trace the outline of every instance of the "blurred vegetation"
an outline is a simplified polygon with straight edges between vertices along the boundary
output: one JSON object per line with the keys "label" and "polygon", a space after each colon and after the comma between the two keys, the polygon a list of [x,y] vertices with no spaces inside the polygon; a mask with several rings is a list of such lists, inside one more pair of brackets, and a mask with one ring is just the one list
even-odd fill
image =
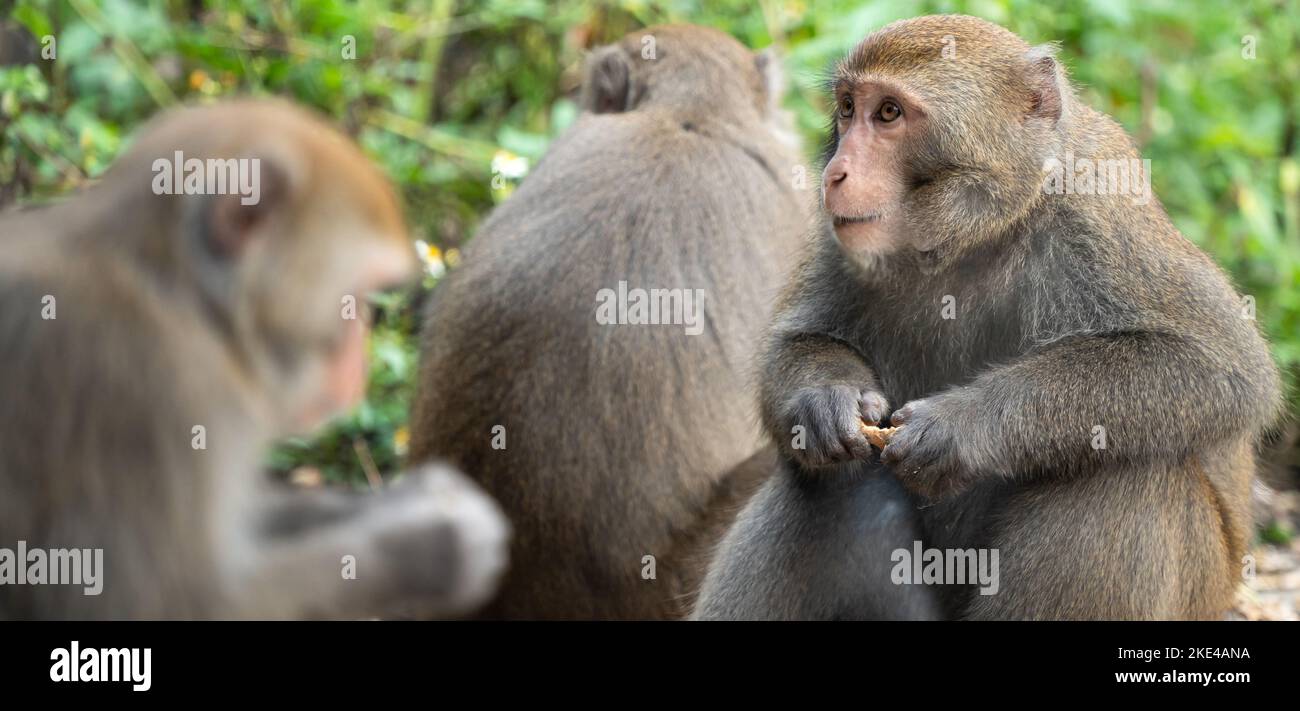
{"label": "blurred vegetation", "polygon": [[[262,0],[0,0],[5,16],[0,57],[11,56],[22,27],[38,53],[30,64],[0,69],[0,201],[41,202],[77,189],[102,173],[142,121],[164,106],[237,94],[277,94],[317,107],[350,132],[402,188],[416,238],[423,240],[430,273],[420,288],[384,301],[372,342],[372,378],[367,403],[314,440],[288,442],[271,461],[278,471],[310,466],[335,481],[365,482],[365,471],[389,471],[400,463],[415,369],[415,309],[483,217],[576,115],[574,96],[585,51],[647,24],[685,21],[719,27],[756,49],[774,44],[783,49],[792,85],[788,103],[812,149],[825,126],[820,78],[835,59],[870,31],[894,19],[937,12],[973,13],[1004,25],[1033,42],[1060,41],[1062,58],[1092,105],[1111,114],[1130,130],[1153,165],[1155,190],[1184,234],[1213,254],[1257,303],[1258,315],[1292,384],[1300,373],[1300,152],[1300,10],[1294,0],[1245,0],[1229,3],[1178,0],[1051,2],[1037,0],[907,1],[833,0]],[[56,50],[53,61],[38,58],[48,47]]]}

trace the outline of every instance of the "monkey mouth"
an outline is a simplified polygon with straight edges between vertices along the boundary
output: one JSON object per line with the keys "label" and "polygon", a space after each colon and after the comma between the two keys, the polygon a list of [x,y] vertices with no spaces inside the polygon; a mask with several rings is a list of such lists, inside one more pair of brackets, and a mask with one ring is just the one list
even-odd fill
{"label": "monkey mouth", "polygon": [[874,223],[880,220],[883,215],[879,212],[872,212],[864,215],[856,216],[848,216],[832,215],[833,226],[838,228],[846,225]]}

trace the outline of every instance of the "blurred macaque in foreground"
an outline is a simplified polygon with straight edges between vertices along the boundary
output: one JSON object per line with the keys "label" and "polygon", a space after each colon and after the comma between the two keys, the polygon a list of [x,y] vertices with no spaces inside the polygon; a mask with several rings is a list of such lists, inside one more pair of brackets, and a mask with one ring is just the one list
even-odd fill
{"label": "blurred macaque in foreground", "polygon": [[[495,504],[458,473],[442,465],[424,465],[373,496],[276,488],[262,476],[262,459],[273,438],[308,431],[360,400],[365,388],[366,294],[406,279],[415,265],[394,191],[350,140],[303,111],[276,101],[242,101],[170,112],[152,122],[97,186],[60,205],[0,219],[0,394],[0,580],[0,618],[277,618],[366,616],[400,608],[447,616],[470,610],[489,595],[504,564],[507,526]],[[102,568],[92,571],[49,565],[56,551],[101,549]],[[97,576],[98,594],[68,577]],[[85,564],[97,556],[72,556]]]}

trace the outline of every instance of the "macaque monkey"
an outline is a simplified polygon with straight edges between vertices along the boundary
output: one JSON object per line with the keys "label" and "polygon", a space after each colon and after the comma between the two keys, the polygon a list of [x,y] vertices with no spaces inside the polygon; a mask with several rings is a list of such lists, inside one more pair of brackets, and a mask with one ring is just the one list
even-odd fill
{"label": "macaque monkey", "polygon": [[413,605],[430,616],[463,613],[487,598],[504,563],[507,527],[495,503],[447,465],[424,465],[374,496],[352,496],[327,490],[278,490],[262,474],[261,461],[272,438],[311,430],[361,398],[365,386],[366,294],[406,279],[415,266],[396,196],[387,182],[351,141],[304,111],[278,101],[242,101],[172,111],[153,121],[97,185],[61,205],[9,216],[0,222],[0,393],[0,549],[101,549],[100,592],[89,595],[80,584],[0,584],[0,619],[280,618],[370,616]]}
{"label": "macaque monkey", "polygon": [[[781,110],[778,62],[768,53],[753,53],[722,32],[689,25],[640,30],[590,55],[582,88],[583,113],[510,198],[493,213],[467,247],[462,264],[435,289],[428,312],[412,431],[411,458],[444,457],[479,482],[502,503],[516,530],[509,571],[500,595],[483,614],[495,618],[672,618],[686,615],[712,545],[757,483],[739,465],[762,447],[754,398],[745,383],[777,290],[798,252],[817,181],[801,165],[787,118]],[[649,297],[658,320],[633,311]]]}
{"label": "macaque monkey", "polygon": [[[695,611],[698,618],[908,616],[871,606],[903,587],[927,587],[941,601],[940,616],[970,619],[1155,619],[1220,617],[1232,603],[1252,528],[1250,505],[1257,439],[1280,410],[1280,384],[1266,344],[1223,272],[1175,228],[1149,189],[1149,171],[1120,125],[1079,101],[1051,47],[1032,47],[1001,27],[971,17],[937,16],[896,22],[869,36],[841,62],[835,74],[832,125],[817,231],[801,269],[789,284],[772,324],[761,379],[762,416],[783,464],[724,542]],[[891,578],[894,541],[867,534],[875,508],[853,509],[864,488],[892,489],[896,481],[911,497],[902,526],[919,526],[925,549],[998,551],[1000,559],[995,593],[970,584],[908,585]],[[861,429],[886,419],[899,428],[878,456]],[[796,426],[808,433],[801,447],[790,436]],[[1129,179],[1105,182],[1118,169]],[[814,565],[831,557],[847,565]]]}

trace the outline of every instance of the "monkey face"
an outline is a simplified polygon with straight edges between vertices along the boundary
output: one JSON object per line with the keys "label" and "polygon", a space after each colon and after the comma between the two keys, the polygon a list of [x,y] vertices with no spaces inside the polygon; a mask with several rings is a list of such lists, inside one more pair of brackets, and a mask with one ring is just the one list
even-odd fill
{"label": "monkey face", "polygon": [[307,385],[302,394],[303,404],[294,408],[291,414],[294,428],[300,431],[311,431],[330,418],[356,406],[364,397],[368,371],[366,351],[372,311],[368,303],[369,295],[401,283],[412,272],[410,256],[391,247],[382,249],[370,244],[370,271],[355,282],[357,286],[340,298],[338,316],[320,323],[322,338],[321,346],[312,353],[312,370],[318,374],[306,379]]}
{"label": "monkey face", "polygon": [[[259,270],[267,276],[261,282],[280,285],[262,294],[266,301],[260,305],[249,304],[263,313],[264,342],[278,343],[282,353],[291,353],[294,357],[277,362],[266,390],[280,393],[284,417],[291,431],[310,431],[330,418],[356,405],[364,396],[367,373],[366,349],[371,319],[370,295],[402,284],[414,271],[414,253],[403,232],[385,233],[375,224],[357,218],[356,206],[342,203],[336,211],[324,210],[321,218],[307,219],[297,225],[296,239],[316,244],[278,244],[275,256],[269,254]],[[286,286],[296,282],[296,290]]]}
{"label": "monkey face", "polygon": [[888,82],[842,80],[837,88],[834,122],[836,140],[835,150],[823,173],[822,202],[836,236],[849,253],[867,256],[889,253],[897,249],[901,237],[900,222],[896,216],[905,193],[904,165],[908,137],[922,130],[924,116],[919,103],[898,86]]}
{"label": "monkey face", "polygon": [[[388,182],[350,140],[307,112],[279,102],[232,102],[218,106],[172,113],[123,160],[122,175],[145,175],[155,156],[182,155],[199,159],[246,159],[256,197],[221,191],[182,196],[178,269],[185,273],[233,354],[246,370],[245,377],[265,397],[267,408],[281,433],[303,432],[356,403],[364,392],[368,294],[401,282],[414,273],[416,261],[396,196]],[[172,239],[173,231],[162,231],[154,238],[162,243]],[[131,179],[132,186],[148,188],[149,183]],[[272,129],[277,140],[267,140],[265,134]]]}
{"label": "monkey face", "polygon": [[834,149],[824,174],[823,204],[837,237],[851,255],[879,256],[902,248],[926,254],[929,260],[947,260],[1001,235],[1021,218],[1042,196],[1041,165],[1062,145],[1065,107],[1074,100],[1049,47],[1032,48],[1002,28],[990,29],[969,18],[935,17],[887,26],[864,39],[837,68],[830,148]]}

